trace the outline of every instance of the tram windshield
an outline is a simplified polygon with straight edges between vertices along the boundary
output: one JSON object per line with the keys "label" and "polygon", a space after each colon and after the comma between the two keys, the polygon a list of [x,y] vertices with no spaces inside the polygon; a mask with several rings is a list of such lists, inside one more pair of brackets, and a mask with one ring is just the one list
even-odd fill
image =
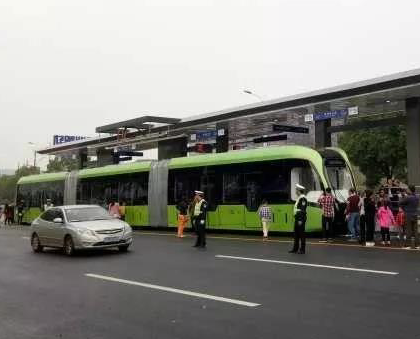
{"label": "tram windshield", "polygon": [[342,200],[346,200],[348,197],[348,190],[354,186],[352,176],[350,171],[342,159],[326,159],[325,163],[326,171],[332,190],[334,191],[338,199]]}

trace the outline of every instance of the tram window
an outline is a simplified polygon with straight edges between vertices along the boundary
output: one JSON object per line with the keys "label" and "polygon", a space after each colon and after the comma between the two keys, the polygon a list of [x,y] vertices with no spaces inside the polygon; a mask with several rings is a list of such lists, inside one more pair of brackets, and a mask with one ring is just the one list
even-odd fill
{"label": "tram window", "polygon": [[91,202],[91,194],[92,196],[91,188],[91,184],[90,182],[85,180],[81,180],[78,185],[77,190],[77,203],[80,204],[90,204]]}
{"label": "tram window", "polygon": [[[146,174],[147,175],[141,174],[143,175],[136,176],[131,179],[132,180],[133,180],[131,184],[131,194],[132,202],[130,202],[134,205],[147,205],[148,203],[148,175]],[[120,202],[124,201],[123,200],[121,196],[120,198]]]}
{"label": "tram window", "polygon": [[261,184],[262,172],[258,173],[246,174],[244,178],[246,190],[246,206],[248,211],[256,211],[261,203]]}
{"label": "tram window", "polygon": [[222,198],[223,203],[232,204],[236,204],[234,203],[240,204],[242,201],[242,194],[241,175],[240,173],[236,173],[224,173],[223,176],[223,200]]}
{"label": "tram window", "polygon": [[289,199],[289,188],[290,186],[288,178],[287,173],[284,173],[282,166],[268,166],[264,172],[262,178],[262,182],[261,195],[263,199],[267,199],[270,204],[288,203]]}
{"label": "tram window", "polygon": [[203,168],[197,168],[193,169],[174,170],[169,172],[168,189],[168,204],[172,205],[176,205],[183,197],[189,200],[193,198],[195,190],[205,190],[202,186],[201,178],[203,177]]}
{"label": "tram window", "polygon": [[306,188],[306,195],[309,202],[316,203],[322,193],[323,188],[320,180],[319,176],[313,167],[308,163],[300,167],[296,167],[292,168],[290,175],[291,175],[291,192],[292,200],[296,200],[297,196],[295,186],[298,183],[302,185]]}
{"label": "tram window", "polygon": [[118,191],[119,202],[121,203],[125,202],[128,206],[133,205],[133,200],[134,190],[132,189],[133,183],[127,180],[119,182]]}

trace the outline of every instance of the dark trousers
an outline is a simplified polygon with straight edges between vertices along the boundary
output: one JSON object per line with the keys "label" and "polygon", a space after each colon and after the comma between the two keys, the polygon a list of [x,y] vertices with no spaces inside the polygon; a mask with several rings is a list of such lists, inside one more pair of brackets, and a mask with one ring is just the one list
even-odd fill
{"label": "dark trousers", "polygon": [[295,218],[294,233],[294,245],[292,251],[297,252],[299,249],[299,242],[300,244],[300,251],[305,253],[306,243],[305,227],[306,221],[306,217],[300,217],[296,216]]}
{"label": "dark trousers", "polygon": [[414,237],[414,245],[415,247],[419,246],[419,238],[417,220],[417,215],[407,215],[406,228],[406,246],[412,246],[412,237]]}
{"label": "dark trousers", "polygon": [[366,216],[364,215],[360,215],[360,225],[359,223],[360,229],[359,235],[360,239],[361,244],[362,243],[366,241]]}
{"label": "dark trousers", "polygon": [[373,242],[374,240],[375,222],[375,215],[371,215],[367,214],[365,216],[366,235],[366,241],[369,242]]}
{"label": "dark trousers", "polygon": [[196,218],[194,220],[195,228],[197,235],[195,246],[198,247],[205,247],[206,245],[205,225],[205,221],[204,219]]}
{"label": "dark trousers", "polygon": [[382,242],[383,241],[390,241],[390,232],[389,228],[381,227]]}
{"label": "dark trousers", "polygon": [[334,218],[332,217],[327,217],[323,215],[322,218],[322,229],[323,237],[324,239],[331,238],[329,239],[333,238],[333,222]]}
{"label": "dark trousers", "polygon": [[18,224],[21,225],[22,225],[23,221],[23,213],[22,213],[18,215]]}

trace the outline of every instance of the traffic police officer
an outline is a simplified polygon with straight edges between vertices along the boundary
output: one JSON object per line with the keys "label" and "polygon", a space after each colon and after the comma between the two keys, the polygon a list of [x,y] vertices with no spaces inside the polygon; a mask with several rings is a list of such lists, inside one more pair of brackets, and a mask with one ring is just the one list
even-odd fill
{"label": "traffic police officer", "polygon": [[[294,244],[293,249],[288,252],[291,253],[295,253],[304,254],[305,252],[306,239],[305,238],[305,227],[307,216],[306,210],[308,204],[307,199],[304,193],[306,188],[296,183],[296,190],[298,198],[294,206],[294,216],[295,220],[294,229]],[[300,243],[300,249],[299,246],[299,241]]]}
{"label": "traffic police officer", "polygon": [[207,206],[207,202],[203,199],[204,193],[201,191],[195,191],[196,198],[196,202],[194,208],[194,216],[193,214],[195,229],[197,233],[197,237],[196,242],[194,246],[195,247],[205,248],[206,246],[205,232],[206,220]]}

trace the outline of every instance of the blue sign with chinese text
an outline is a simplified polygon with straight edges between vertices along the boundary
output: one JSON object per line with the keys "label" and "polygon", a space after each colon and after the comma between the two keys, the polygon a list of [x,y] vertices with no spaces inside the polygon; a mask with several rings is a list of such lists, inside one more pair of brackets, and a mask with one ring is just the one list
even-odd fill
{"label": "blue sign with chinese text", "polygon": [[57,145],[75,141],[82,140],[86,139],[88,137],[78,136],[59,135],[54,135],[53,141],[53,145]]}
{"label": "blue sign with chinese text", "polygon": [[348,109],[342,109],[338,110],[335,110],[323,112],[314,113],[313,115],[315,121],[325,120],[332,119],[338,119],[347,117],[348,113]]}

